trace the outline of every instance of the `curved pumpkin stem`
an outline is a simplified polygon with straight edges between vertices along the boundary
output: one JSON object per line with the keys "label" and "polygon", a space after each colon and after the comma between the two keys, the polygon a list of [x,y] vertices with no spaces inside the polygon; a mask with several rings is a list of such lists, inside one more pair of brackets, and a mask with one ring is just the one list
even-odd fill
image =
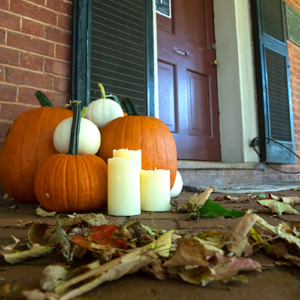
{"label": "curved pumpkin stem", "polygon": [[40,91],[36,91],[35,94],[35,95],[39,102],[42,107],[47,107],[45,106],[52,107],[54,106],[52,104],[45,94]]}
{"label": "curved pumpkin stem", "polygon": [[73,120],[72,124],[71,131],[70,141],[68,154],[71,155],[76,155],[78,154],[79,136],[80,131],[81,115],[81,109],[80,105],[81,101],[79,101],[75,100],[71,102],[71,105],[73,109]]}
{"label": "curved pumpkin stem", "polygon": [[120,105],[122,107],[120,102],[117,96],[116,95],[112,95],[112,94],[106,96],[105,90],[103,85],[100,83],[98,83],[98,86],[100,90],[101,95],[101,99],[109,99],[114,101]]}
{"label": "curved pumpkin stem", "polygon": [[134,103],[127,97],[121,100],[123,101],[121,103],[123,107],[124,107],[126,112],[128,116],[133,115],[137,116],[141,115],[138,109]]}
{"label": "curved pumpkin stem", "polygon": [[104,88],[102,84],[100,83],[98,83],[98,86],[100,90],[101,95],[101,99],[106,99],[105,89]]}

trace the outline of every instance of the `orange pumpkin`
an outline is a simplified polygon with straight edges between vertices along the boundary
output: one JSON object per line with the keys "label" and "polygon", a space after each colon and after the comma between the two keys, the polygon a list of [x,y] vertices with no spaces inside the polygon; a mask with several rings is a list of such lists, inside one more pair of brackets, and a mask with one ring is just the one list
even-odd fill
{"label": "orange pumpkin", "polygon": [[40,108],[29,110],[20,115],[13,123],[1,149],[0,156],[0,180],[6,192],[13,198],[18,201],[25,203],[34,203],[38,202],[34,192],[34,177],[39,164],[46,158],[55,153],[58,153],[55,148],[53,142],[53,134],[56,127],[61,121],[72,116],[72,111],[65,109],[52,107],[51,103],[44,94],[38,91],[36,95],[42,107]]}
{"label": "orange pumpkin", "polygon": [[128,116],[126,117],[121,117],[113,120],[106,125],[100,130],[101,136],[101,145],[97,154],[106,161],[113,156],[113,149],[119,149],[142,150],[142,169],[145,170],[163,169],[170,170],[170,189],[172,188],[175,181],[177,170],[177,153],[174,139],[168,127],[160,120],[154,117],[141,116],[132,102],[128,98],[124,98],[122,104],[126,109]]}
{"label": "orange pumpkin", "polygon": [[102,159],[95,155],[88,154],[78,155],[78,147],[81,113],[79,101],[73,101],[72,104],[74,111],[69,150],[68,154],[56,154],[52,155],[43,161],[36,172],[34,184],[35,192],[39,202],[48,210],[66,213],[77,211],[94,211],[99,209],[107,204],[107,165]]}

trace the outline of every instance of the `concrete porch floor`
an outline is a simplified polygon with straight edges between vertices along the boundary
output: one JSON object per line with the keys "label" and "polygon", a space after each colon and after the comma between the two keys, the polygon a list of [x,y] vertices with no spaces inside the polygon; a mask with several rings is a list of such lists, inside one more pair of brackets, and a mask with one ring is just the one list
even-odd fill
{"label": "concrete porch floor", "polygon": [[[273,260],[266,256],[261,252],[256,252],[250,257],[266,267],[261,273],[255,272],[245,272],[249,283],[231,283],[225,285],[219,282],[214,282],[204,287],[192,285],[178,280],[171,279],[160,281],[148,275],[138,274],[126,276],[116,281],[103,284],[97,288],[77,299],[96,299],[131,300],[135,299],[152,300],[191,299],[223,299],[237,300],[242,299],[279,300],[286,299],[293,300],[300,299],[300,268],[294,267],[276,266]],[[55,254],[45,257],[31,260],[12,266],[0,260],[0,277],[6,278],[0,284],[9,283],[16,288],[15,292],[9,295],[8,300],[26,299],[22,296],[22,290],[31,290],[39,287],[39,282],[43,270],[47,265],[62,262],[62,256]],[[35,216],[35,209],[38,205],[26,205],[20,204],[15,201],[0,200],[0,246],[12,243],[11,234],[25,242],[29,228],[23,229],[17,227],[17,220],[28,221],[43,221],[47,218]],[[186,214],[174,214],[170,212],[153,214],[156,226],[167,230],[174,229],[185,229],[194,234],[211,230],[225,232],[233,228],[240,219],[214,219],[204,218],[198,221],[186,221]],[[275,226],[281,222],[300,221],[300,215],[284,215],[279,218],[271,218],[271,214],[265,213],[259,213],[267,222]],[[227,209],[237,209],[246,208],[261,209],[262,207],[255,203],[230,203],[224,201],[219,203]],[[148,213],[143,214],[129,218],[140,218],[143,225],[153,226]],[[295,195],[300,196],[300,191],[283,190],[274,192],[275,195],[281,195],[290,196]],[[106,211],[101,211],[107,219],[115,223],[122,223],[127,218],[107,216]],[[195,193],[183,192],[177,199],[184,202]],[[48,217],[47,220],[51,228],[56,225],[56,217]],[[214,199],[225,194],[214,193],[210,197]],[[19,208],[13,211],[8,209],[17,204]],[[77,267],[81,264],[76,262],[71,267]],[[295,207],[300,212],[300,204]]]}

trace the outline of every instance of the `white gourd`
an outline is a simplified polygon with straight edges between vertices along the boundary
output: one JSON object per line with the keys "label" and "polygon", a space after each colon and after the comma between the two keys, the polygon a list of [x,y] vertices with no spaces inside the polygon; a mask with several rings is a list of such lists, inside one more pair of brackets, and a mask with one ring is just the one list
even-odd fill
{"label": "white gourd", "polygon": [[176,197],[181,193],[183,186],[183,181],[180,173],[178,172],[180,171],[177,171],[175,181],[170,193],[171,198]]}
{"label": "white gourd", "polygon": [[[101,136],[100,132],[98,128],[94,123],[87,119],[82,118],[81,120],[79,137],[78,154],[96,154],[100,148],[101,140]],[[62,121],[56,128],[54,134],[53,139],[54,145],[57,151],[62,154],[67,154],[69,149],[72,122],[74,117],[72,117]]]}
{"label": "white gourd", "polygon": [[88,106],[86,111],[85,118],[86,118],[92,121],[99,129],[99,130],[102,128],[111,121],[119,117],[123,117],[124,116],[123,111],[120,105],[116,102],[110,99],[106,98],[104,86],[100,83],[98,85],[100,89],[101,95],[101,99],[95,100],[97,101],[92,101]]}
{"label": "white gourd", "polygon": [[88,106],[86,112],[85,118],[86,118],[90,120],[100,129],[106,125],[106,124],[115,119],[119,117],[123,117],[123,113],[122,109],[120,105],[114,101],[109,99],[98,99],[98,100],[91,102]]}

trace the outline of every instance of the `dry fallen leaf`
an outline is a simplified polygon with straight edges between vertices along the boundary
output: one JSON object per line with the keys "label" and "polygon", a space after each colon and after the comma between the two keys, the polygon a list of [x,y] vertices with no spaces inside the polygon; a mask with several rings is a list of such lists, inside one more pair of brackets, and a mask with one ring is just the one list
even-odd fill
{"label": "dry fallen leaf", "polygon": [[30,228],[28,232],[28,239],[31,244],[38,244],[43,245],[45,244],[42,239],[45,234],[45,233],[49,226],[47,225],[49,224],[41,224],[37,223],[39,224],[33,224]]}
{"label": "dry fallen leaf", "polygon": [[12,250],[16,247],[17,247],[23,243],[18,239],[13,236],[11,237],[13,238],[15,243],[8,245],[1,249],[0,247],[0,254],[4,255],[5,254],[13,253],[14,251]]}
{"label": "dry fallen leaf", "polygon": [[291,197],[287,197],[283,196],[279,197],[272,194],[269,194],[267,199],[264,200],[271,199],[275,199],[273,200],[281,201],[286,204],[300,203],[300,198],[298,197],[293,196]]}
{"label": "dry fallen leaf", "polygon": [[28,250],[20,252],[9,254],[5,254],[3,255],[5,260],[9,263],[14,264],[33,258],[35,258],[43,256],[52,251],[52,248],[48,247],[41,246],[38,244],[34,244],[32,248]]}
{"label": "dry fallen leaf", "polygon": [[251,194],[250,194],[246,196],[239,197],[227,196],[229,195],[224,196],[224,200],[229,200],[233,203],[240,202],[251,202]]}
{"label": "dry fallen leaf", "polygon": [[55,215],[56,214],[58,213],[56,212],[50,212],[46,211],[43,209],[39,207],[36,209],[36,213],[38,216],[45,217],[50,217]]}
{"label": "dry fallen leaf", "polygon": [[203,206],[205,203],[207,199],[209,199],[210,196],[214,189],[213,187],[210,187],[208,188],[200,194],[196,194],[190,198],[188,199],[186,203],[190,212],[191,212],[198,208]]}
{"label": "dry fallen leaf", "polygon": [[24,222],[20,219],[18,219],[17,222],[17,227],[19,228],[23,228],[30,225],[30,226],[34,223],[31,221]]}
{"label": "dry fallen leaf", "polygon": [[300,214],[297,210],[293,209],[289,204],[285,204],[276,200],[257,200],[257,203],[261,204],[261,205],[269,207],[273,213],[278,213],[278,215],[282,215],[283,212],[285,212],[289,214]]}
{"label": "dry fallen leaf", "polygon": [[224,241],[230,242],[228,243],[230,244],[226,245],[227,250],[232,252],[239,256],[244,252],[247,247],[248,243],[248,239],[247,236],[250,230],[256,221],[259,217],[257,215],[250,213],[252,212],[247,212],[238,223],[235,227],[235,228],[225,235]]}
{"label": "dry fallen leaf", "polygon": [[43,276],[40,283],[43,290],[47,292],[53,292],[57,286],[58,286],[64,282],[65,282],[67,276],[69,272],[65,266],[57,265],[49,265],[44,269],[42,274]]}

